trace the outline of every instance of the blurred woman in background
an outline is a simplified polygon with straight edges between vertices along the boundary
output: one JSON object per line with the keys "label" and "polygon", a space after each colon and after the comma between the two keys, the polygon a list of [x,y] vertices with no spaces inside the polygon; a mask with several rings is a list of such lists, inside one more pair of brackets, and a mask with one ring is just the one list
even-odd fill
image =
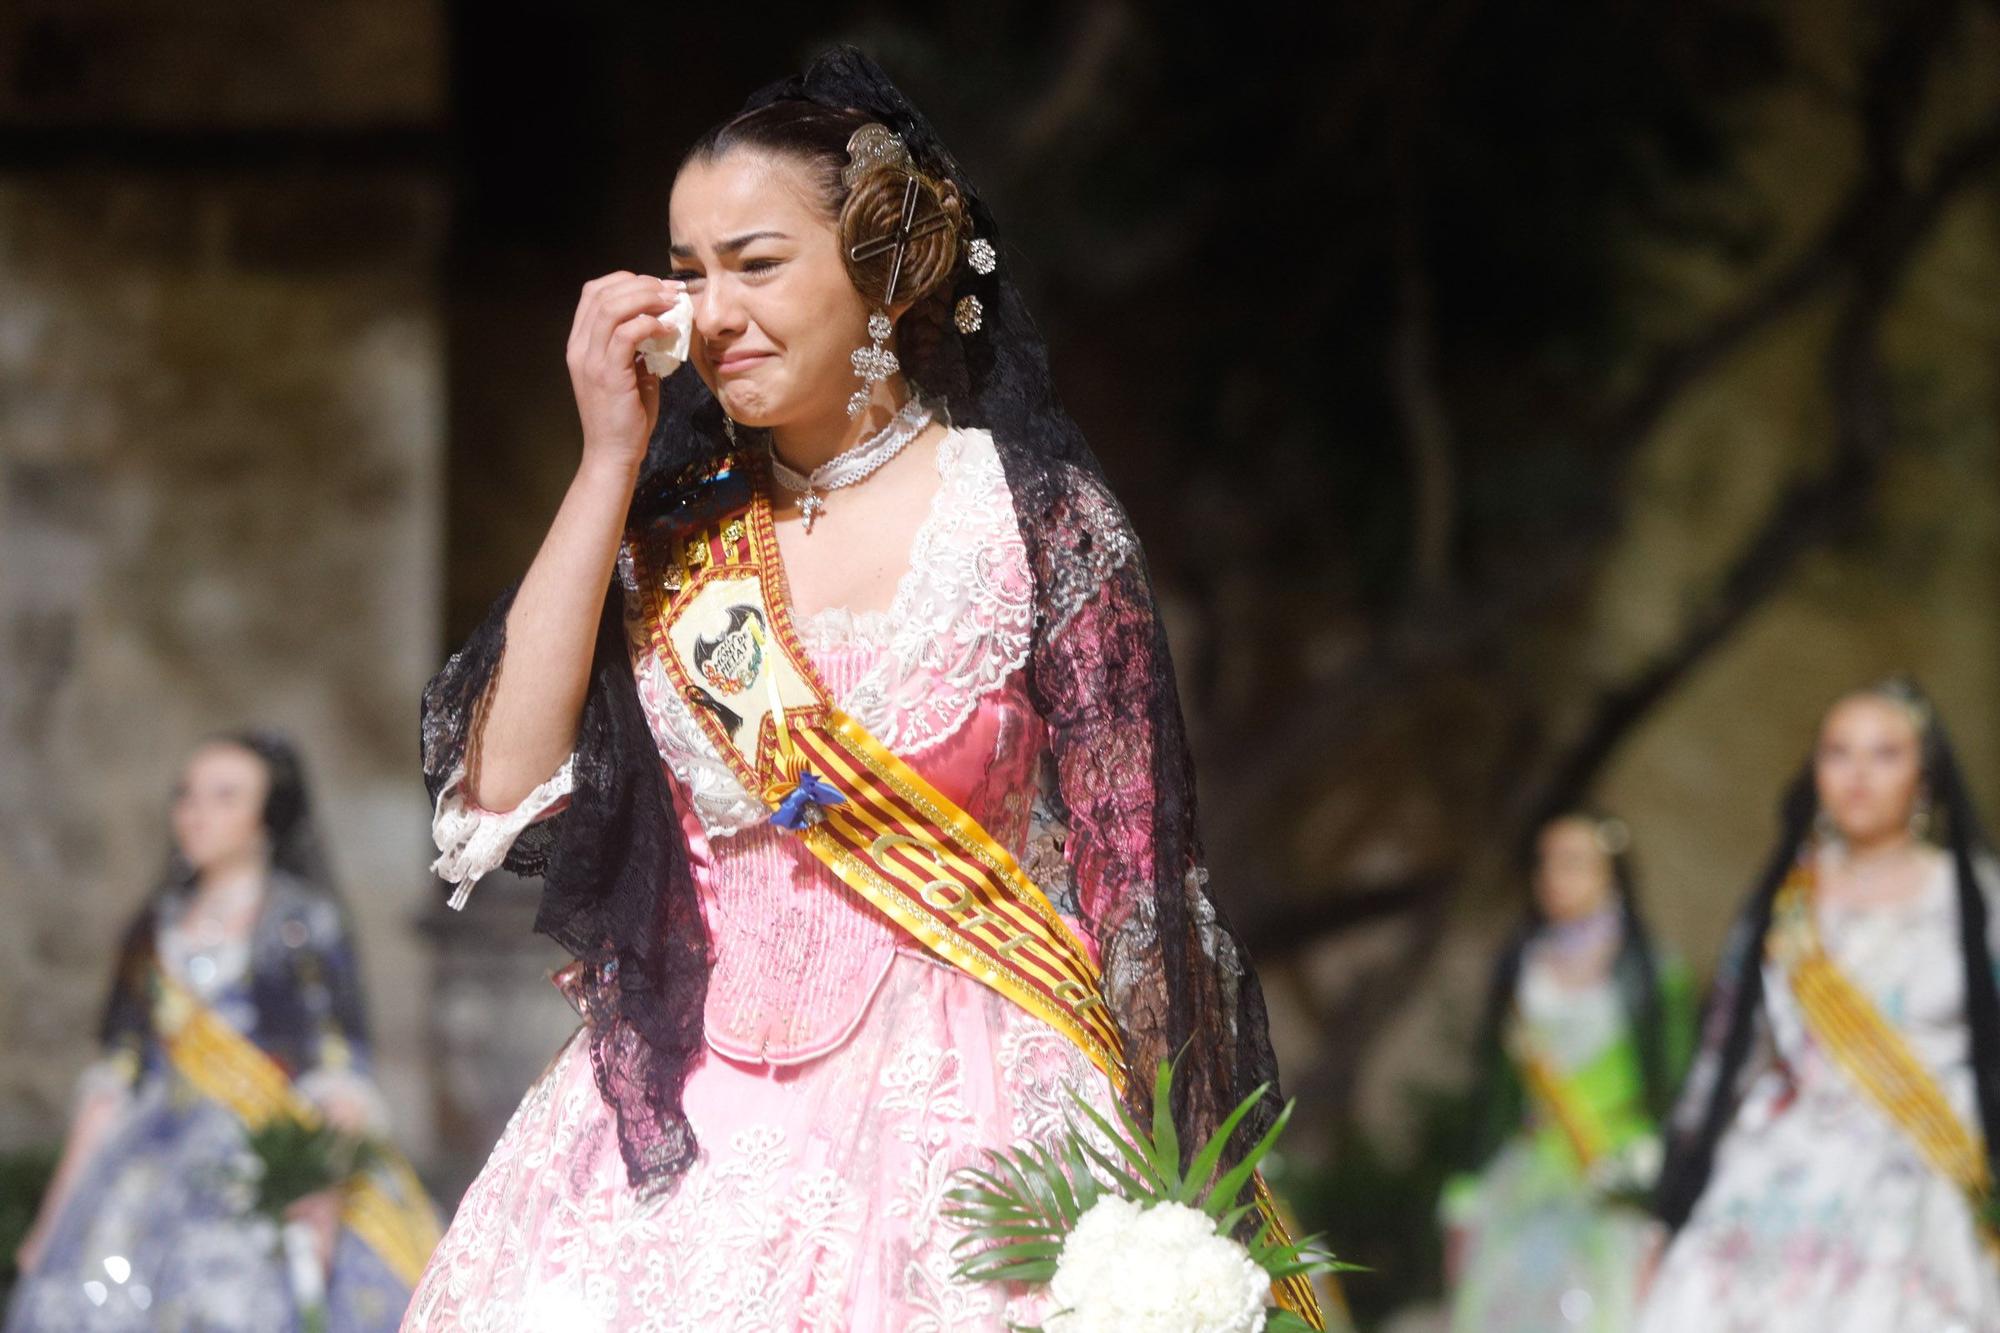
{"label": "blurred woman in background", "polygon": [[1675,1235],[1653,1282],[1640,1327],[1650,1333],[1936,1333],[2000,1329],[2000,1280],[1992,1229],[1992,1153],[2000,1132],[2000,990],[1995,986],[1992,895],[1997,884],[1950,746],[1931,705],[1914,686],[1899,679],[1853,692],[1835,703],[1822,722],[1815,753],[1787,795],[1781,839],[1725,950],[1703,1027],[1702,1049],[1674,1117],[1658,1203]]}
{"label": "blurred woman in background", "polygon": [[288,742],[267,733],[246,733],[211,739],[190,757],[174,796],[170,866],[125,933],[101,1027],[102,1053],[81,1078],[76,1111],[57,1171],[17,1257],[23,1275],[9,1310],[6,1331],[197,1329],[259,1333],[307,1326],[332,1332],[395,1329],[436,1232],[435,1214],[399,1158],[384,1148],[377,1166],[341,1187],[318,1189],[289,1205],[285,1227],[253,1207],[264,1174],[308,1165],[252,1151],[252,1126],[324,1120],[355,1137],[383,1132],[387,1110],[373,1081],[358,969],[346,912],[324,869],[299,755]]}
{"label": "blurred woman in background", "polygon": [[1631,1327],[1639,1266],[1651,1228],[1640,1206],[1659,1168],[1657,1133],[1689,1044],[1691,1017],[1683,971],[1660,958],[1638,909],[1626,827],[1619,821],[1573,812],[1550,821],[1537,836],[1531,906],[1496,965],[1478,1050],[1481,1072],[1474,1108],[1473,1169],[1449,1181],[1443,1203],[1455,1331],[1542,1333],[1559,1328],[1621,1333]]}

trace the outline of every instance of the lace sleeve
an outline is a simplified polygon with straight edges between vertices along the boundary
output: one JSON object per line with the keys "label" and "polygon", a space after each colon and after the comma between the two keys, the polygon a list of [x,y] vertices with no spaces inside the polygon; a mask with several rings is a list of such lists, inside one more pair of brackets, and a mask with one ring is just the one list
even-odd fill
{"label": "lace sleeve", "polygon": [[440,854],[431,869],[454,887],[450,906],[461,909],[478,879],[499,866],[526,877],[541,876],[559,837],[569,794],[574,790],[574,756],[553,776],[510,811],[492,813],[464,798],[463,787],[479,772],[478,737],[504,652],[506,621],[517,587],[508,589],[495,601],[480,624],[427,685],[422,700],[422,754],[425,783],[434,803],[433,837]]}
{"label": "lace sleeve", "polygon": [[[1175,1117],[1190,1152],[1255,1085],[1276,1079],[1261,994],[1239,943],[1210,896],[1194,824],[1193,781],[1163,632],[1140,562],[1128,559],[1112,569],[1036,647],[1036,691],[1049,732],[1060,818],[1068,831],[1063,853],[1081,917],[1098,944],[1106,996],[1125,1041],[1134,1110],[1144,1110],[1157,1061],[1178,1056]],[[1252,1143],[1273,1115],[1269,1098],[1239,1129],[1235,1148]]]}
{"label": "lace sleeve", "polygon": [[1083,919],[1067,859],[1070,831],[1060,812],[1059,780],[1051,756],[1045,751],[1030,809],[1028,825],[1021,861],[1022,868],[1083,942],[1093,962],[1101,965],[1100,951],[1094,934]]}
{"label": "lace sleeve", "polygon": [[[616,1117],[620,1152],[632,1187],[649,1197],[666,1188],[694,1160],[698,1147],[681,1103],[682,1084],[703,1049],[702,1017],[709,967],[707,934],[660,752],[643,709],[634,677],[621,586],[612,581],[599,617],[585,696],[568,766],[566,798],[549,787],[509,814],[522,825],[511,838],[490,832],[501,866],[543,883],[533,928],[569,952],[577,963],[573,993],[588,1012],[592,1068],[599,1093]],[[426,687],[422,710],[422,757],[427,790],[436,803],[455,779],[478,787],[477,737],[504,648],[511,592],[498,599],[484,620]],[[531,818],[524,809],[542,798],[548,803]]]}
{"label": "lace sleeve", "polygon": [[440,853],[430,869],[441,878],[455,886],[449,906],[461,910],[477,880],[502,865],[522,834],[535,824],[555,817],[567,806],[573,783],[574,754],[547,780],[535,788],[512,809],[500,813],[478,805],[464,794],[465,764],[456,765],[437,798],[432,827],[434,842]]}

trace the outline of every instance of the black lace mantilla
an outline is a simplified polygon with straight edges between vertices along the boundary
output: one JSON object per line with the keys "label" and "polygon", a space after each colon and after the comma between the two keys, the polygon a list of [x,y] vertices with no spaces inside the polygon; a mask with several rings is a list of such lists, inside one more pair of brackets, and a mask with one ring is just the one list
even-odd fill
{"label": "black lace mantilla", "polygon": [[[1136,540],[1078,429],[1056,401],[1042,341],[1003,262],[996,274],[962,273],[957,294],[978,294],[987,311],[984,331],[934,348],[908,372],[959,426],[989,429],[998,447],[1036,585],[1035,637],[1028,667],[1031,696],[1047,726],[1068,863],[1086,924],[1100,944],[1108,1004],[1121,1030],[1134,1077],[1128,1095],[1136,1112],[1150,1114],[1151,1069],[1179,1053],[1174,1113],[1184,1146],[1197,1144],[1259,1083],[1277,1084],[1263,997],[1245,952],[1210,890],[1197,833],[1193,772],[1164,628]],[[560,814],[530,827],[508,853],[507,868],[544,881],[536,926],[579,959],[596,1083],[615,1113],[630,1183],[644,1195],[670,1189],[699,1152],[681,1105],[683,1083],[702,1051],[702,1019],[710,957],[683,836],[634,684],[618,584],[608,590],[576,746],[572,800]],[[867,111],[899,133],[925,168],[960,183],[978,237],[1000,244],[992,215],[925,121],[864,54],[845,46],[818,58],[803,75],[759,91],[745,109],[790,96]],[[467,754],[503,653],[510,589],[430,684],[423,698],[423,763],[433,801]],[[688,500],[681,478],[724,452],[721,412],[694,374],[671,376],[630,521],[646,527]],[[1269,1097],[1236,1132],[1232,1160],[1267,1129],[1279,1102]]]}

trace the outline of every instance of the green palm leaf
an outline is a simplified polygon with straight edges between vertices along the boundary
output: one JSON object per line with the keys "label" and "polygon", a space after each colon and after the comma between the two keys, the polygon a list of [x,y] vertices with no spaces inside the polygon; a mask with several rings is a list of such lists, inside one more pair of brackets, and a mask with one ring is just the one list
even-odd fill
{"label": "green palm leaf", "polygon": [[[1260,1085],[1237,1105],[1197,1154],[1176,1197],[1177,1202],[1194,1203],[1219,1165],[1222,1155],[1240,1123],[1268,1092],[1269,1082]],[[1215,1217],[1218,1210],[1233,1201],[1233,1196],[1216,1190],[1209,1193],[1203,1203],[1204,1211]]]}
{"label": "green palm leaf", "polygon": [[[1145,1138],[1120,1104],[1114,1103],[1124,1127],[1123,1132],[1113,1126],[1094,1108],[1078,1096],[1075,1105],[1102,1133],[1134,1169],[1135,1201],[1162,1197],[1161,1183],[1154,1169],[1150,1154],[1136,1145]],[[1094,1145],[1089,1145],[1090,1154],[1101,1161],[1102,1157]]]}
{"label": "green palm leaf", "polygon": [[1289,1100],[1280,1111],[1269,1129],[1232,1169],[1216,1182],[1213,1192],[1232,1202],[1236,1200],[1253,1175],[1258,1165],[1270,1152],[1288,1121],[1295,1105]]}
{"label": "green palm leaf", "polygon": [[[1210,1184],[1235,1133],[1269,1091],[1268,1083],[1248,1094],[1201,1144],[1182,1173],[1179,1135],[1172,1116],[1172,1081],[1177,1063],[1162,1060],[1155,1077],[1150,1128],[1142,1125],[1120,1098],[1110,1101],[1116,1123],[1072,1088],[1064,1138],[1058,1147],[1032,1142],[1004,1150],[988,1150],[986,1167],[964,1167],[953,1177],[961,1182],[945,1192],[944,1216],[967,1233],[951,1246],[954,1256],[967,1249],[955,1272],[963,1279],[1041,1283],[1052,1280],[1066,1239],[1084,1213],[1113,1192],[1145,1208],[1167,1202],[1198,1208],[1214,1220],[1217,1234],[1230,1238],[1254,1214],[1263,1221],[1245,1251],[1275,1281],[1355,1268],[1317,1247],[1318,1237],[1280,1243],[1271,1220],[1254,1203],[1238,1203],[1256,1170],[1275,1145],[1295,1106],[1287,1101],[1263,1135],[1239,1161]],[[1265,1327],[1275,1333],[1301,1333],[1310,1327],[1297,1316],[1274,1308]]]}
{"label": "green palm leaf", "polygon": [[1182,1182],[1178,1133],[1173,1121],[1171,1100],[1173,1065],[1163,1059],[1157,1069],[1154,1087],[1151,1155],[1165,1194],[1169,1197],[1179,1198]]}

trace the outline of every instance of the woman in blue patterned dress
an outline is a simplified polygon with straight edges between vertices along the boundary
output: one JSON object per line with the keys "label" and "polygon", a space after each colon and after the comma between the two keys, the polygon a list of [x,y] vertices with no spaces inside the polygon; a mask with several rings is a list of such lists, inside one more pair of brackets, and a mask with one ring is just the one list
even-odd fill
{"label": "woman in blue patterned dress", "polygon": [[[287,1225],[297,1240],[289,1267],[278,1223],[251,1208],[256,1168],[241,1110],[214,1094],[224,1083],[261,1070],[339,1128],[379,1136],[387,1116],[372,1078],[357,964],[346,913],[322,872],[299,759],[290,744],[266,734],[242,734],[207,741],[190,758],[173,801],[175,856],[126,933],[100,1029],[101,1053],[80,1078],[73,1121],[56,1174],[17,1258],[23,1275],[9,1309],[5,1332],[191,1329],[264,1333],[311,1326],[348,1333],[395,1328],[409,1296],[409,1279],[343,1221],[343,1198],[332,1189],[301,1199],[289,1209]],[[205,1056],[178,1036],[177,1012],[221,1019]],[[429,1204],[406,1193],[402,1201],[416,1211],[420,1236]],[[324,1286],[310,1317],[296,1293]]]}

